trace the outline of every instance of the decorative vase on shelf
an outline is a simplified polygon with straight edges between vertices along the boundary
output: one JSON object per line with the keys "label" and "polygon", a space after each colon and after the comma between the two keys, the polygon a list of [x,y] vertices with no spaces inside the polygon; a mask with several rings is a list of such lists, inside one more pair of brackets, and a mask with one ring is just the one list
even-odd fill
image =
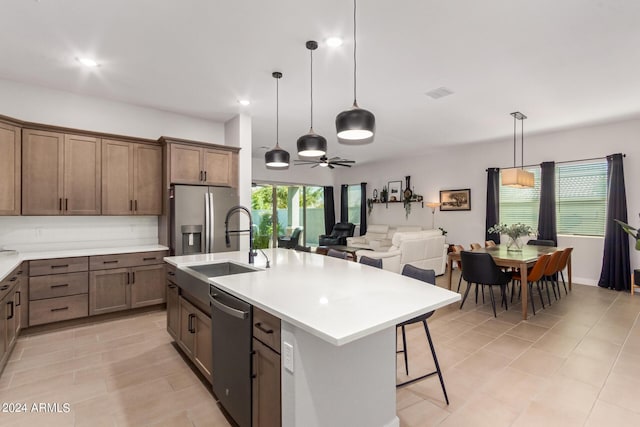
{"label": "decorative vase on shelf", "polygon": [[514,238],[514,237],[509,236],[507,244],[507,250],[510,251],[522,251],[523,246],[523,242],[520,236]]}

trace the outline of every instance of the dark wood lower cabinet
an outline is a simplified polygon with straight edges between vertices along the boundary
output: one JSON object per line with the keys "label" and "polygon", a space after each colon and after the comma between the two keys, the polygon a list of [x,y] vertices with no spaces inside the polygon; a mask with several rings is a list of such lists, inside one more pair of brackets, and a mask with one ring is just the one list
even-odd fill
{"label": "dark wood lower cabinet", "polygon": [[254,338],[253,343],[254,356],[253,362],[252,412],[253,416],[252,427],[277,427],[281,426],[281,356],[273,350]]}
{"label": "dark wood lower cabinet", "polygon": [[178,339],[180,321],[179,298],[179,291],[178,287],[175,283],[169,282],[167,283],[166,296],[167,300],[166,304],[167,314],[167,330],[172,337],[176,340]]}
{"label": "dark wood lower cabinet", "polygon": [[212,345],[211,318],[180,295],[179,298],[179,329],[177,342],[180,347],[207,379],[211,384],[212,378]]}

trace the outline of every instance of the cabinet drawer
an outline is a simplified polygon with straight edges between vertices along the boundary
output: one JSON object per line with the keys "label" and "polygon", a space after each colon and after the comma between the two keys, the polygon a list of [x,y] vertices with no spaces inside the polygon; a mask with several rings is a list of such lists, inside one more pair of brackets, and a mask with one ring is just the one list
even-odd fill
{"label": "cabinet drawer", "polygon": [[254,306],[253,309],[253,336],[280,354],[281,349],[281,324],[280,319]]}
{"label": "cabinet drawer", "polygon": [[176,273],[176,267],[170,264],[166,263],[165,265],[166,275],[166,279],[171,282],[175,283],[176,281],[175,275]]}
{"label": "cabinet drawer", "polygon": [[30,276],[37,276],[76,272],[88,270],[88,257],[76,257],[72,258],[63,258],[29,261],[29,272]]}
{"label": "cabinet drawer", "polygon": [[91,270],[100,270],[116,268],[123,268],[137,266],[158,264],[163,263],[163,257],[166,256],[166,251],[157,251],[153,252],[147,252],[107,255],[91,256],[89,259],[89,265]]}
{"label": "cabinet drawer", "polygon": [[88,294],[76,295],[35,301],[31,301],[29,305],[29,325],[32,326],[40,324],[48,323],[88,316]]}
{"label": "cabinet drawer", "polygon": [[29,299],[33,301],[42,299],[67,296],[71,295],[84,294],[88,293],[88,272],[73,273],[34,277],[30,278],[30,282]]}

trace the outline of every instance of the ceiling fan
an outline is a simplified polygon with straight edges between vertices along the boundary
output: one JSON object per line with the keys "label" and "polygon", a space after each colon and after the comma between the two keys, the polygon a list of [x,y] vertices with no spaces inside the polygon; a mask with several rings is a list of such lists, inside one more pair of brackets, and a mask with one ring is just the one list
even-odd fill
{"label": "ceiling fan", "polygon": [[328,167],[333,170],[335,166],[351,167],[351,164],[355,164],[355,161],[352,160],[342,159],[338,157],[327,158],[326,156],[323,156],[318,159],[300,159],[294,160],[294,165],[312,165],[311,167],[313,168],[318,166],[323,167]]}

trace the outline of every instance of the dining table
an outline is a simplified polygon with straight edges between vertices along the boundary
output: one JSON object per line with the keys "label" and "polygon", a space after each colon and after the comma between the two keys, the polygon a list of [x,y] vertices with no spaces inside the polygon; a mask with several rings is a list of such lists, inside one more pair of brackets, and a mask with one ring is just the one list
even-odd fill
{"label": "dining table", "polygon": [[[474,249],[470,252],[491,254],[497,266],[518,269],[521,273],[521,279],[522,316],[523,320],[527,320],[528,294],[527,269],[533,266],[542,255],[555,253],[554,252],[565,248],[535,245],[525,245],[519,250],[514,250],[502,244],[491,247]],[[453,261],[460,261],[461,257],[459,252],[450,252],[448,255],[448,289],[452,290],[452,271]],[[569,290],[572,288],[572,271],[571,256],[569,256],[567,263],[567,271]]]}

